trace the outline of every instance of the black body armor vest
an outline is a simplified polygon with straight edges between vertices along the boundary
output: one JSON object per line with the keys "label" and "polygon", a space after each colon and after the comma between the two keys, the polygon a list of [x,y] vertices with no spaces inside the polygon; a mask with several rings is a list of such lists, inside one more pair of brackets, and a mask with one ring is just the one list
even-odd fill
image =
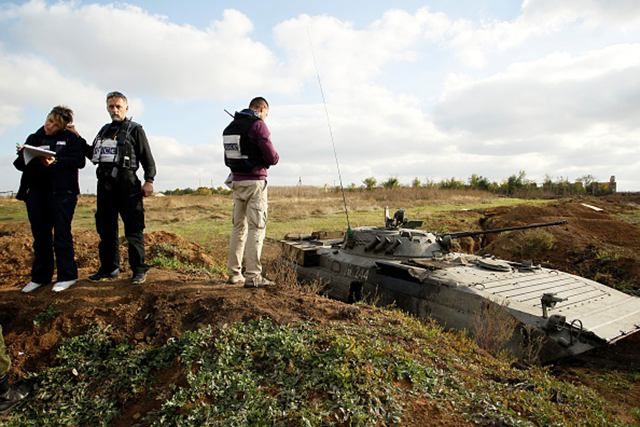
{"label": "black body armor vest", "polygon": [[256,120],[260,120],[259,118],[252,115],[235,112],[234,120],[223,130],[223,141],[224,147],[225,165],[230,168],[233,173],[251,173],[254,168],[262,163],[262,155],[257,145],[250,140],[248,134],[249,130]]}
{"label": "black body armor vest", "polygon": [[[133,144],[131,140],[131,134],[140,125],[128,119],[122,122],[115,135],[109,136],[108,131],[112,128],[113,123],[105,125],[99,132],[94,142],[94,156],[92,161],[102,166],[115,166],[121,169],[137,170],[138,166],[137,158]],[[95,153],[95,150],[101,148],[96,145],[107,138],[114,139],[117,143],[117,152],[112,162],[99,161],[100,155]]]}

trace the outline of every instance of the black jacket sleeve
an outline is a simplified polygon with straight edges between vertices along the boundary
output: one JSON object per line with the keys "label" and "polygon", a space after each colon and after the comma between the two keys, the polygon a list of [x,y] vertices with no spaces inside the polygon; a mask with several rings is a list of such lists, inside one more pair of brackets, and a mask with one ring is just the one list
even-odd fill
{"label": "black jacket sleeve", "polygon": [[25,163],[22,151],[20,151],[17,156],[13,163],[14,167],[18,170],[20,171],[24,171],[25,169]]}
{"label": "black jacket sleeve", "polygon": [[83,169],[86,163],[85,154],[86,141],[81,137],[66,130],[64,136],[67,143],[67,146],[65,150],[60,151],[56,157],[56,162],[52,166],[56,168],[73,169]]}
{"label": "black jacket sleeve", "polygon": [[[24,172],[26,167],[25,161],[24,159],[23,152],[22,150],[17,153],[17,156],[13,163],[14,167],[18,170]],[[25,145],[34,145],[35,135],[31,133],[27,139],[25,143]]]}
{"label": "black jacket sleeve", "polygon": [[139,162],[142,166],[144,171],[144,180],[146,181],[153,182],[156,175],[156,166],[150,147],[148,140],[142,126],[135,126],[134,135],[138,152],[136,154]]}

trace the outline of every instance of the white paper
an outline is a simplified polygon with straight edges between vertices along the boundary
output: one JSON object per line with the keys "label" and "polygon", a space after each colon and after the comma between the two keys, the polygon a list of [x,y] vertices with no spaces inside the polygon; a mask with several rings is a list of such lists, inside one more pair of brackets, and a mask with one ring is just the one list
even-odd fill
{"label": "white paper", "polygon": [[33,158],[42,157],[56,156],[56,153],[53,151],[33,146],[29,145],[23,145],[23,153],[25,164],[29,164]]}

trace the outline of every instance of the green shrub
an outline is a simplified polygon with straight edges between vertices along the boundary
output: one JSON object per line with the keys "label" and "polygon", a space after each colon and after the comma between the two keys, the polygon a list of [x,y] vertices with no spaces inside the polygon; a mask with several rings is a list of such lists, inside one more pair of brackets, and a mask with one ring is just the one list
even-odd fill
{"label": "green shrub", "polygon": [[552,249],[555,244],[555,238],[553,234],[547,231],[540,229],[534,229],[523,232],[523,237],[520,242],[519,249],[519,255],[526,259],[532,259],[539,256]]}

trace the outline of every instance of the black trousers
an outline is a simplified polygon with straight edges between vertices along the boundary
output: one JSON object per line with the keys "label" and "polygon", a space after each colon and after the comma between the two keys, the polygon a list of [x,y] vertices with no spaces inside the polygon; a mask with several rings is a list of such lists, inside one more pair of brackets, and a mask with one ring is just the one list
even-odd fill
{"label": "black trousers", "polygon": [[97,192],[96,228],[100,238],[99,248],[100,268],[102,272],[109,273],[120,267],[120,260],[118,246],[119,241],[118,232],[118,215],[120,215],[124,224],[125,237],[128,243],[128,257],[130,268],[134,275],[148,270],[144,257],[144,211],[142,199],[141,183],[133,173],[128,173],[124,176],[120,176],[116,179],[108,177],[98,179]]}
{"label": "black trousers", "polygon": [[33,238],[33,246],[34,254],[31,275],[32,281],[41,284],[51,283],[54,269],[54,252],[58,281],[76,280],[78,276],[77,265],[75,261],[71,224],[77,202],[77,195],[71,192],[54,192],[36,189],[30,189],[26,202],[28,216],[31,226]]}

